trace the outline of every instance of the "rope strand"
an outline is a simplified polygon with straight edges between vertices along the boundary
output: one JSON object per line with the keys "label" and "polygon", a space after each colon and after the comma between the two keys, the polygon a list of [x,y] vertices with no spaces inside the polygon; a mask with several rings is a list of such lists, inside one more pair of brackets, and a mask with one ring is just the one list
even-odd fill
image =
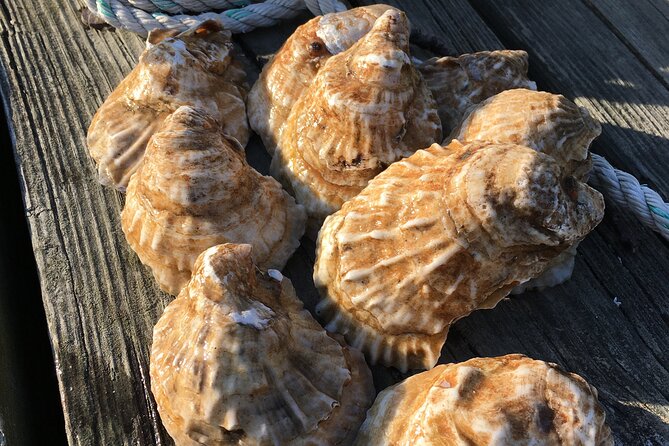
{"label": "rope strand", "polygon": [[669,240],[669,204],[663,201],[659,194],[645,185],[641,185],[633,175],[615,168],[603,157],[593,153],[593,173],[590,180],[591,185],[602,192],[607,198],[633,213],[637,219]]}
{"label": "rope strand", "polygon": [[[128,30],[145,37],[151,30],[164,28],[184,30],[199,22],[211,19],[219,21],[224,27],[234,33],[245,33],[260,27],[272,26],[285,19],[295,17],[298,13],[306,8],[315,15],[320,15],[347,10],[346,6],[340,0],[267,0],[262,3],[251,4],[246,0],[87,0],[88,9],[99,18],[116,28]],[[218,10],[223,12],[211,12]]]}
{"label": "rope strand", "polygon": [[[117,28],[126,29],[145,37],[151,30],[164,28],[184,30],[202,21],[210,19],[217,20],[227,29],[234,33],[244,33],[260,27],[266,27],[274,25],[285,19],[292,18],[306,8],[315,15],[344,11],[346,7],[340,0],[267,0],[262,3],[250,4],[248,0],[87,0],[88,7],[92,14]],[[593,173],[590,180],[591,184],[603,193],[607,198],[633,213],[637,219],[669,240],[669,204],[664,201],[657,192],[640,183],[634,176],[613,167],[603,157],[593,153]],[[430,42],[430,46],[436,45],[442,48],[449,48],[438,38],[421,32],[419,37]],[[225,10],[222,12],[210,12],[213,10]]]}

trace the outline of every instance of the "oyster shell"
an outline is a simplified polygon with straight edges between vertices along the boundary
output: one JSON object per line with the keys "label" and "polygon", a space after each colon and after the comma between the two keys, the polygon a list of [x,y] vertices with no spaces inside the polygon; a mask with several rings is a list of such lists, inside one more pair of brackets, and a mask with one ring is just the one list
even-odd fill
{"label": "oyster shell", "polygon": [[418,149],[440,140],[441,130],[434,100],[418,72],[411,63],[409,56],[409,25],[404,13],[390,8],[378,18],[369,32],[348,50],[330,58],[307,89],[293,106],[272,162],[271,172],[293,190],[298,202],[304,204],[310,218],[317,224],[365,187],[368,181],[396,160],[408,156]]}
{"label": "oyster shell", "polygon": [[468,110],[459,124],[452,132],[451,137],[462,142],[481,140],[493,142],[519,144],[550,155],[566,169],[568,173],[583,179],[590,169],[589,146],[594,139],[601,134],[601,125],[590,116],[589,112],[561,95],[525,89],[512,89],[504,91],[489,98]]}
{"label": "oyster shell", "polygon": [[448,147],[434,145],[392,165],[369,183],[363,191],[326,220],[319,234],[314,280],[322,298],[316,310],[325,321],[327,330],[343,334],[351,345],[362,350],[371,362],[403,369],[434,367],[452,323],[477,309],[493,307],[516,286],[538,276],[553,259],[580,240],[600,222],[603,216],[604,204],[601,194],[563,172],[557,162],[549,156],[522,146],[479,142],[463,145],[454,140]]}
{"label": "oyster shell", "polygon": [[471,105],[476,104],[504,90],[515,88],[521,88],[536,89],[536,84],[527,78],[528,62],[528,56],[526,52],[521,50],[497,50],[480,52],[453,57],[432,58],[417,65],[436,101],[444,134],[447,135],[460,121],[464,113]]}
{"label": "oyster shell", "polygon": [[596,389],[579,376],[562,370],[554,364],[528,358],[518,353],[494,358],[477,358],[461,363],[441,365],[432,370],[415,375],[379,394],[358,434],[355,445],[396,446],[429,445],[478,446],[497,444],[518,445],[569,445],[614,446],[611,430],[605,423],[605,413],[598,401]]}
{"label": "oyster shell", "polygon": [[147,48],[140,57],[137,65],[110,95],[98,110],[93,118],[88,131],[87,142],[90,153],[98,166],[100,182],[124,191],[131,175],[135,172],[142,160],[146,146],[153,133],[159,129],[165,119],[181,105],[195,106],[206,111],[222,123],[224,132],[246,145],[249,137],[244,100],[246,94],[245,73],[231,55],[232,45],[229,31],[223,31],[216,21],[206,21],[178,35],[171,31],[153,31],[148,37]]}
{"label": "oyster shell", "polygon": [[263,68],[258,80],[249,92],[247,103],[249,122],[252,129],[260,135],[268,152],[273,153],[286,120],[294,103],[312,81],[320,68],[329,57],[347,49],[367,33],[377,18],[391,6],[380,4],[356,8],[342,12],[318,16],[296,29],[274,56]]}
{"label": "oyster shell", "polygon": [[190,279],[192,267],[198,255],[207,248],[220,243],[231,242],[251,243],[254,247],[255,260],[261,267],[281,269],[296,248],[303,233],[306,216],[303,207],[297,204],[273,178],[262,176],[247,164],[243,151],[236,141],[223,134],[219,124],[205,113],[183,105],[165,121],[163,128],[154,135],[147,147],[145,161],[131,179],[122,216],[122,228],[130,245],[142,262],[150,267],[161,288],[175,296]]}
{"label": "oyster shell", "polygon": [[[501,92],[470,108],[466,113],[461,123],[453,130],[451,137],[463,142],[482,140],[499,143],[511,143],[523,145],[552,156],[562,167],[566,173],[584,181],[591,169],[591,159],[589,155],[589,145],[601,132],[601,125],[592,118],[586,109],[578,106],[563,96],[525,89],[512,89]],[[558,285],[569,279],[573,271],[576,245],[558,256],[542,275],[514,289],[515,294],[526,290]]]}
{"label": "oyster shell", "polygon": [[371,374],[361,354],[330,337],[303,307],[288,279],[277,280],[260,271],[253,265],[250,245],[225,244],[210,248],[199,256],[190,282],[167,308],[154,329],[150,364],[151,386],[164,425],[178,445],[267,445],[348,444],[352,442],[374,396]]}

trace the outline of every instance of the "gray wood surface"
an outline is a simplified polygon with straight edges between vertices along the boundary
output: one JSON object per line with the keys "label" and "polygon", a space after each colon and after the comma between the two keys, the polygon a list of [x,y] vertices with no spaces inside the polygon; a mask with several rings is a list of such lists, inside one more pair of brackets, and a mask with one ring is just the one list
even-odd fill
{"label": "gray wood surface", "polygon": [[665,0],[641,0],[629,1],[607,0],[584,0],[585,4],[605,23],[628,48],[656,77],[662,81],[665,87],[669,87],[669,3]]}
{"label": "gray wood surface", "polygon": [[[144,43],[127,32],[86,30],[80,24],[76,7],[69,2],[16,0],[0,4],[0,83],[15,141],[14,148],[56,363],[70,444],[171,444],[159,421],[148,383],[148,355],[152,327],[169,298],[158,290],[150,275],[126,245],[119,222],[123,196],[99,185],[85,146],[85,135],[90,118],[109,92],[132,67]],[[539,293],[528,293],[501,302],[495,310],[478,312],[456,324],[443,351],[442,362],[516,352],[556,362],[580,374],[596,386],[619,444],[669,444],[669,289],[669,245],[619,209],[611,206],[603,223],[581,246],[573,279],[565,285]],[[669,92],[648,64],[613,32],[614,19],[604,20],[583,2],[560,1],[561,8],[545,6],[550,2],[505,1],[459,0],[435,1],[391,1],[407,10],[415,28],[441,35],[454,53],[504,47],[529,49],[531,72],[542,88],[564,93],[590,109],[604,124],[604,133],[594,149],[663,191],[669,191],[669,116]],[[251,77],[257,74],[256,56],[274,52],[299,21],[269,30],[256,31],[237,39],[248,56]],[[309,307],[316,299],[311,280],[313,243],[306,241],[285,270]],[[249,160],[265,173],[268,161],[256,136],[247,149]],[[379,388],[399,378],[397,374],[379,369],[374,372]],[[623,304],[619,307],[612,302],[615,296]]]}

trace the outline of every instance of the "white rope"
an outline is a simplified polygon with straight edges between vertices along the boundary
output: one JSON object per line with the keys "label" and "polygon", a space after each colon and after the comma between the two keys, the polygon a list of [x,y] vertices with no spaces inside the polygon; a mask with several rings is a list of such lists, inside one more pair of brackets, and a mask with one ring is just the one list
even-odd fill
{"label": "white rope", "polygon": [[669,241],[669,204],[663,201],[659,194],[645,185],[641,185],[633,175],[615,168],[603,157],[593,153],[593,172],[590,183],[604,194],[608,199],[629,210],[645,225],[656,231]]}
{"label": "white rope", "polygon": [[[224,27],[234,33],[244,33],[260,27],[272,26],[285,19],[292,18],[307,7],[314,15],[320,15],[347,10],[346,6],[340,0],[267,0],[262,3],[249,4],[247,0],[87,0],[88,9],[97,17],[116,28],[126,29],[145,37],[151,30],[164,28],[184,30],[202,21],[211,19],[219,21]],[[221,12],[210,12],[216,10],[225,10]]]}
{"label": "white rope", "polygon": [[[249,4],[248,0],[87,0],[89,10],[97,17],[117,28],[127,29],[143,36],[147,35],[150,30],[164,28],[184,30],[200,22],[210,19],[219,21],[224,27],[234,33],[244,33],[259,27],[268,27],[295,16],[306,7],[315,15],[344,11],[346,7],[340,0],[267,0],[262,3]],[[633,176],[625,172],[614,168],[601,156],[593,154],[593,174],[590,182],[610,200],[629,210],[645,225],[653,229],[669,240],[669,206],[658,193],[643,185]],[[222,12],[209,12],[213,10],[225,10]]]}

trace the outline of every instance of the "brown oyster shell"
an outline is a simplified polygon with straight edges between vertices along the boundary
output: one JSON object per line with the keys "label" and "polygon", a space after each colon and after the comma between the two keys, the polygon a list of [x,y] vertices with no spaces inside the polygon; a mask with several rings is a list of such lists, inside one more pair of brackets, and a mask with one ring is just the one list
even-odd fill
{"label": "brown oyster shell", "polygon": [[351,444],[374,396],[371,374],[361,353],[348,347],[329,336],[303,307],[288,279],[262,272],[253,265],[250,245],[225,244],[212,247],[199,256],[190,282],[167,308],[154,328],[150,365],[151,385],[163,423],[177,445],[310,445],[321,444],[338,445]]}
{"label": "brown oyster shell", "polygon": [[247,100],[249,123],[252,129],[260,135],[268,152],[273,154],[290,111],[295,102],[313,80],[318,71],[329,57],[347,49],[368,32],[377,18],[391,6],[380,4],[350,9],[346,11],[319,16],[298,27],[268,63],[264,66],[259,78],[250,91]]}
{"label": "brown oyster shell", "polygon": [[379,17],[370,31],[348,50],[331,57],[293,107],[272,161],[271,172],[293,191],[298,202],[304,205],[310,218],[316,225],[363,189],[369,180],[395,161],[411,154],[418,149],[440,140],[441,131],[435,102],[417,70],[412,66],[409,56],[409,25],[404,13],[391,8]]}
{"label": "brown oyster shell", "polygon": [[165,121],[163,128],[154,135],[147,147],[145,160],[135,175],[131,178],[122,217],[122,228],[130,245],[142,262],[150,267],[161,288],[175,296],[190,279],[192,267],[198,255],[207,248],[220,243],[230,242],[249,243],[253,245],[255,260],[261,267],[281,269],[299,244],[306,218],[304,209],[293,200],[272,177],[264,177],[247,164],[243,151],[235,140],[222,133],[220,125],[210,116],[205,113],[183,105]]}
{"label": "brown oyster shell", "polygon": [[596,389],[578,375],[564,371],[554,364],[528,358],[518,353],[494,358],[477,358],[461,363],[441,365],[429,371],[415,375],[379,394],[358,434],[355,445],[398,446],[433,445],[468,446],[500,445],[593,446],[614,446],[611,430],[605,423],[605,413],[598,401]]}
{"label": "brown oyster shell", "polygon": [[436,101],[444,134],[448,135],[451,131],[461,120],[465,112],[469,107],[482,101],[502,91],[514,88],[525,88],[536,90],[536,84],[527,78],[528,62],[528,56],[526,52],[521,50],[498,50],[465,54],[458,57],[447,57],[433,58],[417,65]]}
{"label": "brown oyster shell", "polygon": [[351,345],[362,350],[370,361],[406,370],[410,368],[431,368],[436,363],[451,324],[477,309],[493,307],[516,286],[538,276],[551,261],[590,232],[603,219],[604,203],[601,194],[570,176],[566,176],[552,157],[522,146],[479,142],[463,145],[454,140],[448,147],[434,145],[392,165],[370,182],[364,190],[327,219],[319,234],[314,280],[322,298],[316,310],[325,321],[327,330],[343,334]]}
{"label": "brown oyster shell", "polygon": [[244,100],[246,95],[245,74],[241,67],[232,57],[231,34],[214,21],[206,21],[180,34],[168,31],[154,31],[148,37],[147,48],[140,57],[137,65],[109,96],[95,114],[88,130],[87,142],[90,153],[98,166],[99,178],[102,183],[124,191],[132,174],[136,171],[142,160],[147,143],[154,132],[158,130],[166,118],[180,106],[187,105],[203,109],[222,123],[223,131],[246,146],[249,136]]}

